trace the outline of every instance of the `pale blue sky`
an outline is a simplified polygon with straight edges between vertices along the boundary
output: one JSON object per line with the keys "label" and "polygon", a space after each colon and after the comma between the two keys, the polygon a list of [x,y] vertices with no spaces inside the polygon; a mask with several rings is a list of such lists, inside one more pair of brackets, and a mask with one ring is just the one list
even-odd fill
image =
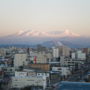
{"label": "pale blue sky", "polygon": [[70,29],[70,31],[83,35],[90,35],[89,32],[90,34],[90,0],[0,0],[0,33],[1,35],[5,35],[17,32],[20,30],[26,30],[31,29],[29,30],[49,31]]}

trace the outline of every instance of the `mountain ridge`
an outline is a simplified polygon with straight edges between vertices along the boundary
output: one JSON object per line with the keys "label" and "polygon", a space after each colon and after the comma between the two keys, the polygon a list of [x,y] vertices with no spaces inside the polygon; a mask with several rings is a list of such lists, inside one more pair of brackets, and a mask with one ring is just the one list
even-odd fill
{"label": "mountain ridge", "polygon": [[[46,44],[48,40],[49,41],[52,41],[47,43],[49,43],[51,43],[53,41],[62,42],[67,45],[71,47],[77,48],[80,47],[89,47],[90,45],[90,38],[84,37],[78,34],[72,32],[68,30],[60,31],[47,31],[49,32],[37,31],[30,30],[22,31],[22,30],[14,34],[6,36],[0,37],[0,45],[17,45],[15,44],[22,45],[26,44],[29,45],[33,45],[42,44],[42,45]],[[51,45],[49,44],[48,44],[49,46]]]}
{"label": "mountain ridge", "polygon": [[67,30],[61,31],[45,31],[47,32],[43,31],[36,31],[30,30],[24,31],[22,30],[15,34],[18,36],[29,36],[27,37],[32,36],[33,36],[36,37],[34,36],[39,37],[37,36],[42,37],[44,37],[42,36],[47,37],[55,37],[53,38],[58,37],[66,37],[64,36],[73,37],[79,37],[80,35],[72,32],[66,29]]}

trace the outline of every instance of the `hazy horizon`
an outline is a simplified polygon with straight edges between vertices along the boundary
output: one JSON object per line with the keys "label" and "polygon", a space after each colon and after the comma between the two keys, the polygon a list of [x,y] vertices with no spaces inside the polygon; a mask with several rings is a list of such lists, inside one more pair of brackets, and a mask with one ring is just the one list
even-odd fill
{"label": "hazy horizon", "polygon": [[90,5],[90,0],[0,0],[0,36],[3,36],[12,34],[17,32],[21,30],[26,30],[43,31],[60,31],[68,29],[69,30],[72,32],[79,34],[79,35],[90,36],[90,24],[89,26],[90,20],[90,9],[89,11]]}

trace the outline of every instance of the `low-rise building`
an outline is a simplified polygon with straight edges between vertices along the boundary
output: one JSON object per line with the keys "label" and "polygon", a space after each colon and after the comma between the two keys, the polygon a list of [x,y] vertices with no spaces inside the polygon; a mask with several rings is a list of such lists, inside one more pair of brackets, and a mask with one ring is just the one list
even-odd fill
{"label": "low-rise building", "polygon": [[51,53],[39,52],[33,51],[35,52],[31,51],[30,54],[30,62],[34,64],[38,64],[42,63],[40,64],[44,63],[45,64],[49,62],[49,60],[50,62],[52,58],[52,54]]}
{"label": "low-rise building", "polygon": [[67,67],[61,67],[60,73],[61,71],[61,76],[65,76],[66,77],[71,74],[70,69]]}
{"label": "low-rise building", "polygon": [[86,53],[85,53],[80,50],[75,51],[77,52],[72,52],[71,55],[72,59],[82,60],[86,60]]}
{"label": "low-rise building", "polygon": [[16,76],[14,77],[12,77],[11,88],[20,88],[18,89],[23,88],[29,86],[38,87],[42,87],[43,90],[45,90],[45,89],[47,85],[46,81],[46,77],[42,76],[44,77],[40,76],[32,76],[34,77],[30,76],[32,77],[28,76],[27,77],[25,76],[26,77]]}
{"label": "low-rise building", "polygon": [[39,70],[49,71],[50,69],[50,64],[29,64],[28,66],[35,69],[41,69]]}

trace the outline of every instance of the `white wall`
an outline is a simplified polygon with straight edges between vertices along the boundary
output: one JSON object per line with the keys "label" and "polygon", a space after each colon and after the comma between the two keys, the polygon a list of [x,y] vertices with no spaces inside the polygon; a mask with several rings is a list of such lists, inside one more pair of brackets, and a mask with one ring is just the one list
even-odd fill
{"label": "white wall", "polygon": [[84,53],[80,50],[77,51],[73,53],[72,54],[72,59],[77,59],[82,60],[86,60],[86,53]]}
{"label": "white wall", "polygon": [[59,49],[54,47],[53,48],[53,56],[54,58],[58,58],[59,56]]}
{"label": "white wall", "polygon": [[42,86],[44,90],[46,87],[46,77],[40,77],[34,76],[36,77],[12,77],[11,89],[12,88],[23,88],[27,86]]}
{"label": "white wall", "polygon": [[69,68],[67,67],[61,67],[61,74],[62,76],[66,76],[71,74]]}
{"label": "white wall", "polygon": [[42,76],[49,77],[49,73],[37,73],[37,76]]}
{"label": "white wall", "polygon": [[20,72],[16,71],[15,72],[15,77],[26,77],[27,76],[27,72],[22,72],[18,71]]}
{"label": "white wall", "polygon": [[19,54],[15,54],[14,61],[14,67],[17,68],[20,66],[26,65],[27,63],[26,58],[27,60],[27,54],[21,54],[23,53]]}
{"label": "white wall", "polygon": [[77,56],[78,59],[82,60],[86,60],[86,54],[84,53],[78,53]]}
{"label": "white wall", "polygon": [[76,54],[74,53],[71,54],[72,59],[75,59],[76,58]]}
{"label": "white wall", "polygon": [[52,67],[52,71],[60,71],[61,69],[61,67]]}

